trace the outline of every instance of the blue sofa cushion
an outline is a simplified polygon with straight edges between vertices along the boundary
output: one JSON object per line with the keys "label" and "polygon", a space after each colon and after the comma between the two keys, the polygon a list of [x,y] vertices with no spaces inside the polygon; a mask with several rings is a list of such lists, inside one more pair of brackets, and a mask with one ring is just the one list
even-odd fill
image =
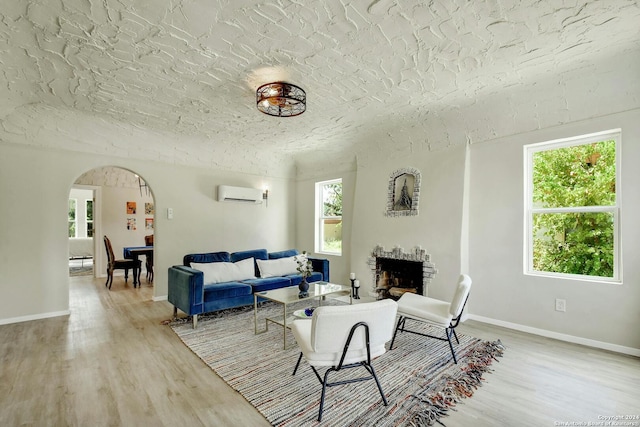
{"label": "blue sofa cushion", "polygon": [[183,257],[183,265],[190,267],[190,262],[200,263],[223,262],[231,262],[231,258],[229,252],[215,252],[211,253],[193,254],[188,254]]}
{"label": "blue sofa cushion", "polygon": [[276,259],[289,257],[294,256],[299,254],[299,252],[295,249],[292,249],[283,251],[276,252],[272,252],[268,254],[269,259]]}
{"label": "blue sofa cushion", "polygon": [[225,298],[230,298],[248,295],[252,295],[252,287],[247,284],[239,282],[226,282],[222,283],[208,284],[204,285],[204,298],[205,302],[208,302]]}
{"label": "blue sofa cushion", "polygon": [[291,286],[290,278],[280,277],[271,277],[269,278],[265,278],[249,279],[242,282],[248,284],[253,287],[253,292],[260,292]]}

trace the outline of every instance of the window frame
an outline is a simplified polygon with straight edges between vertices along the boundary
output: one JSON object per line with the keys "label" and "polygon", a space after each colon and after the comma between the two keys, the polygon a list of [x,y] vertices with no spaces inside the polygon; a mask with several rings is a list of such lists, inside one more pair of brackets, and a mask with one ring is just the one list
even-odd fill
{"label": "window frame", "polygon": [[[327,220],[334,220],[339,219],[341,223],[343,216],[324,216],[324,187],[327,185],[340,183],[341,187],[343,185],[342,178],[328,180],[315,183],[315,193],[316,197],[315,210],[315,252],[320,254],[336,256],[342,256],[342,246],[339,252],[328,251],[323,249],[324,235],[324,222]],[[341,232],[341,240],[343,243],[343,237]]]}
{"label": "window frame", "polygon": [[[620,169],[621,159],[621,129],[618,128],[600,132],[530,144],[524,146],[524,169],[525,173],[524,186],[524,230],[523,267],[525,275],[549,277],[576,280],[620,284],[622,283],[621,232],[620,220],[621,200],[621,173]],[[537,208],[533,206],[533,157],[535,153],[599,142],[608,140],[615,140],[615,204],[610,206],[587,206],[544,208]],[[593,276],[588,275],[563,273],[534,270],[533,263],[533,248],[534,244],[533,231],[533,218],[535,214],[556,214],[559,213],[611,213],[613,217],[613,277]]]}

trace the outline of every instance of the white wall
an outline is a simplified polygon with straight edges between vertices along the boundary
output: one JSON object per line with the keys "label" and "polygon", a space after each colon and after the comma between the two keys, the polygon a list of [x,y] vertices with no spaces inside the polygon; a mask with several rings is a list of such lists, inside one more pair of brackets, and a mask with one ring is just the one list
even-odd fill
{"label": "white wall", "polygon": [[[354,204],[351,243],[351,268],[361,280],[361,291],[372,292],[374,284],[367,260],[375,246],[379,244],[388,250],[398,245],[407,251],[416,246],[420,246],[428,252],[438,272],[425,291],[429,296],[446,299],[451,298],[458,277],[461,272],[461,237],[464,179],[465,146],[461,146],[446,151],[426,152],[401,158],[378,157],[359,162]],[[407,167],[415,168],[422,173],[418,216],[394,217],[385,216],[386,205],[390,175],[395,171]]]}
{"label": "white wall", "polygon": [[[154,297],[161,298],[167,295],[167,267],[181,263],[185,253],[226,250],[230,251],[263,248],[273,251],[294,247],[295,217],[295,186],[287,179],[226,172],[202,168],[191,168],[160,163],[52,150],[2,143],[0,147],[0,286],[0,324],[67,313],[69,296],[67,249],[67,203],[71,187],[79,176],[93,168],[110,165],[121,167],[139,173],[153,189],[156,205]],[[216,202],[216,186],[220,184],[261,188],[266,184],[270,188],[268,206]],[[166,213],[168,207],[174,208],[174,220],[168,220]]]}
{"label": "white wall", "polygon": [[[640,180],[640,109],[500,139],[471,146],[470,229],[470,272],[474,281],[469,306],[470,313],[495,321],[532,328],[564,335],[631,348],[640,349],[640,262],[640,221],[640,191],[638,187]],[[523,181],[523,145],[596,132],[615,128],[622,128],[621,169],[621,182],[616,184],[621,200],[622,251],[624,281],[621,285],[523,275],[523,220],[524,216]],[[555,298],[566,299],[567,312],[555,312]]]}
{"label": "white wall", "polygon": [[[349,275],[351,271],[351,233],[353,217],[356,172],[352,171],[337,171],[329,174],[325,172],[321,174],[316,174],[299,179],[296,184],[296,249],[305,250],[320,258],[327,258],[330,262],[330,280],[335,283],[349,284]],[[316,226],[315,219],[315,183],[333,179],[342,179],[343,191],[342,243],[342,255],[315,254],[314,250],[315,238],[314,234]]]}

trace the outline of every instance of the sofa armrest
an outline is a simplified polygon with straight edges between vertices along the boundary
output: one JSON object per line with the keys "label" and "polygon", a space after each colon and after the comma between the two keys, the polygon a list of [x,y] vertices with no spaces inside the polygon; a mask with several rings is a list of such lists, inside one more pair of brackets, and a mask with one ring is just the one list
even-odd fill
{"label": "sofa armrest", "polygon": [[327,259],[308,257],[312,264],[313,271],[322,273],[322,280],[328,282],[330,281],[329,268],[329,260]]}
{"label": "sofa armrest", "polygon": [[188,315],[193,315],[202,314],[204,307],[204,277],[203,272],[184,266],[173,266],[168,269],[168,301]]}

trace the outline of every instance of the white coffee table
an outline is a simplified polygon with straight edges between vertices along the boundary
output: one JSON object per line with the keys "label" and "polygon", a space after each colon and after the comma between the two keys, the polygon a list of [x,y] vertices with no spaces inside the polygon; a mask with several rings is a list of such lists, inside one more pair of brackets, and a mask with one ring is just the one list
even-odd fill
{"label": "white coffee table", "polygon": [[[299,298],[299,290],[297,286],[293,286],[289,287],[254,293],[254,320],[255,334],[260,334],[268,331],[269,322],[280,324],[283,328],[283,348],[286,349],[286,333],[289,323],[294,321],[293,317],[289,318],[287,311],[288,306],[296,302],[318,298],[320,306],[322,302],[329,295],[334,296],[349,295],[349,304],[352,304],[351,287],[322,281],[309,283],[308,297]],[[273,318],[269,317],[265,318],[265,329],[258,331],[258,299],[262,298],[282,304],[283,308],[283,313],[281,318],[280,316]]]}

